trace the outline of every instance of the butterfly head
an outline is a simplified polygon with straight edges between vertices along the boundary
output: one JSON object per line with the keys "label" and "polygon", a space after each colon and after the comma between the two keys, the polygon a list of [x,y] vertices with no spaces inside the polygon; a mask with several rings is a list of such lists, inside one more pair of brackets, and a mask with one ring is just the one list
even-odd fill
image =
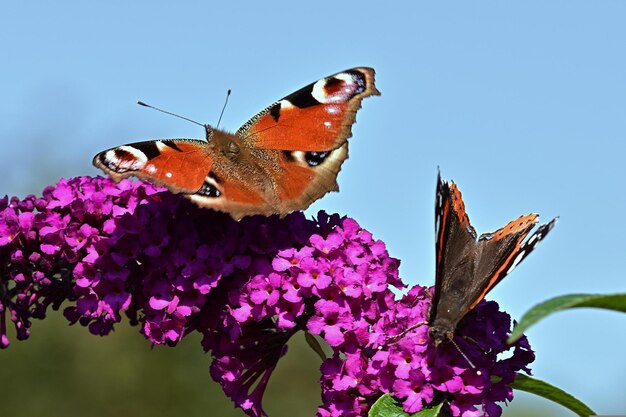
{"label": "butterfly head", "polygon": [[204,124],[203,126],[205,130],[205,138],[207,142],[211,142],[211,140],[215,131],[215,130],[212,126],[208,124]]}
{"label": "butterfly head", "polygon": [[441,326],[437,325],[438,326],[431,326],[428,331],[429,336],[436,348],[443,343],[451,342],[454,336],[454,332],[453,328],[445,326]]}

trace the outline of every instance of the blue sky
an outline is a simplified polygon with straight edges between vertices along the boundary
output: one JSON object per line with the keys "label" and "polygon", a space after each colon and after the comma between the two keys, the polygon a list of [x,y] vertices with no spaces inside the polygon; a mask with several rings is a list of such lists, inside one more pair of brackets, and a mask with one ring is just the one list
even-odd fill
{"label": "blue sky", "polygon": [[[559,214],[561,221],[539,249],[489,295],[516,318],[539,301],[565,293],[623,292],[626,222],[619,220],[626,210],[626,194],[622,189],[626,174],[626,57],[624,53],[626,1],[551,1],[398,2],[388,5],[370,1],[266,2],[8,2],[0,13],[0,139],[0,194],[36,194],[61,177],[98,174],[91,164],[92,155],[103,149],[142,139],[204,136],[198,126],[136,106],[139,99],[209,124],[217,120],[227,88],[234,90],[221,125],[232,132],[266,105],[316,79],[350,67],[364,65],[375,67],[381,96],[364,100],[350,144],[350,157],[339,176],[341,192],[328,195],[309,209],[310,214],[320,209],[350,215],[386,242],[392,255],[402,259],[401,274],[409,283],[432,283],[434,270],[433,208],[437,165],[445,178],[458,181],[471,219],[479,233],[494,230],[521,214],[538,211],[545,221]],[[626,375],[624,317],[615,313],[582,310],[556,315],[528,332],[537,354],[534,374],[577,395],[602,414],[620,414],[626,410],[622,379]],[[522,404],[539,401],[520,394]],[[554,415],[568,415],[555,407]]]}

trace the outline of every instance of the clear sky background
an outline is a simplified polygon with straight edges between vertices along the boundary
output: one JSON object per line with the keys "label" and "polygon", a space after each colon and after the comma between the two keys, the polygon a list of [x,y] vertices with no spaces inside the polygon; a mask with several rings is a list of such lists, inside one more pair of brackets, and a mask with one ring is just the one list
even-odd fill
{"label": "clear sky background", "polygon": [[[386,243],[391,254],[402,260],[401,276],[410,283],[431,284],[434,280],[434,196],[437,165],[445,178],[457,180],[473,224],[480,233],[494,230],[521,214],[538,211],[544,221],[560,215],[560,223],[537,251],[489,295],[515,318],[537,303],[560,294],[624,292],[626,194],[623,189],[626,172],[626,1],[552,1],[392,2],[349,1],[205,2],[118,1],[100,2],[4,2],[0,9],[0,194],[19,195],[36,194],[62,177],[99,174],[90,161],[99,150],[133,141],[156,138],[204,137],[198,126],[135,105],[137,98],[206,123],[216,123],[227,88],[234,90],[221,125],[232,132],[264,106],[321,77],[355,66],[374,66],[382,96],[365,99],[350,141],[350,155],[339,176],[341,192],[328,195],[308,209],[311,215],[321,209],[352,216]],[[586,401],[601,414],[626,414],[624,391],[626,318],[616,313],[584,309],[555,315],[527,333],[538,357],[533,367],[535,376],[555,384]],[[521,405],[544,405],[541,400],[518,393]],[[554,406],[551,415],[570,415]],[[24,343],[14,342],[9,350],[22,349]]]}

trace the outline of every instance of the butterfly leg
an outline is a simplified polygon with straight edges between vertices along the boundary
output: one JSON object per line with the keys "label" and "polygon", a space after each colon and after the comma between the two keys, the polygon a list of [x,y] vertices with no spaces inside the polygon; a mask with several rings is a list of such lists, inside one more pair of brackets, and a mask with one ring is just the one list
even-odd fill
{"label": "butterfly leg", "polygon": [[487,354],[487,350],[486,352],[479,343],[473,338],[469,336],[462,336],[463,339],[475,345],[483,354]]}
{"label": "butterfly leg", "polygon": [[415,324],[406,329],[400,333],[396,335],[390,336],[387,337],[387,341],[394,341],[388,345],[392,345],[398,343],[400,339],[406,335],[406,334],[415,329],[424,325],[427,325],[428,323],[427,321],[423,321]]}

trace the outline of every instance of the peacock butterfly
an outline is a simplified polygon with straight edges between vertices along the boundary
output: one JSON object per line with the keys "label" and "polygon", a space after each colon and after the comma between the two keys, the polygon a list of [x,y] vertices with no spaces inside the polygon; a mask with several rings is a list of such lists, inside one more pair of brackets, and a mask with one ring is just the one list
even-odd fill
{"label": "peacock butterfly", "polygon": [[133,176],[164,186],[174,193],[181,193],[198,205],[229,213],[236,221],[247,215],[287,214],[292,211],[304,209],[330,191],[338,191],[336,178],[343,162],[348,156],[348,139],[363,97],[380,94],[374,84],[375,71],[371,68],[361,67],[343,71],[321,79],[273,103],[246,122],[233,134],[205,125],[206,140],[182,139],[166,139],[132,143],[103,151],[94,156],[93,163],[116,181],[126,177]]}
{"label": "peacock butterfly", "polygon": [[437,182],[435,221],[436,243],[436,280],[429,321],[429,335],[435,346],[452,340],[457,326],[461,319],[484,298],[486,294],[526,258],[554,227],[558,218],[540,226],[529,239],[525,239],[538,222],[538,214],[529,214],[521,216],[495,232],[482,234],[478,238],[475,229],[470,223],[461,194],[455,183],[443,182],[439,174]]}

